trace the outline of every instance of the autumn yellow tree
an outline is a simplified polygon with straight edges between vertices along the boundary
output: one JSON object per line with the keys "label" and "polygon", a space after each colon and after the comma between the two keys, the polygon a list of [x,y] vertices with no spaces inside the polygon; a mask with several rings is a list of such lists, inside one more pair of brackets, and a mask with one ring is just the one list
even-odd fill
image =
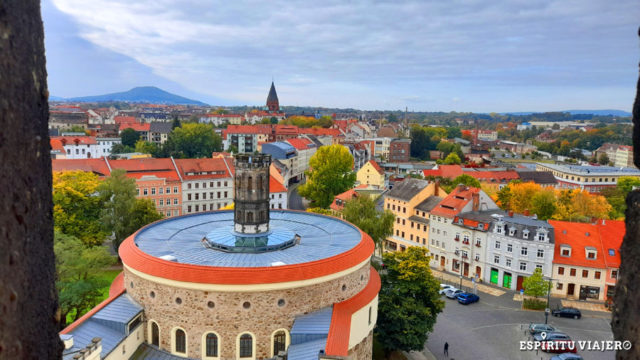
{"label": "autumn yellow tree", "polygon": [[557,199],[557,209],[552,218],[557,220],[572,221],[588,221],[592,218],[608,219],[611,210],[611,206],[603,196],[591,194],[584,190],[577,189],[573,190],[563,190],[558,192]]}
{"label": "autumn yellow tree", "polygon": [[101,181],[95,173],[81,171],[70,171],[66,172],[53,172],[54,227],[61,232],[78,238],[86,245],[100,245],[107,235],[100,221],[100,214],[104,203],[98,193],[98,187]]}

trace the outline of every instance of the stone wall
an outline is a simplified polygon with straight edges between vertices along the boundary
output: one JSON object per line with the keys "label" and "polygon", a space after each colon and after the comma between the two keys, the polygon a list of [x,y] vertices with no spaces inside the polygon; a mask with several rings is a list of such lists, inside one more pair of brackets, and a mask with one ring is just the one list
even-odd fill
{"label": "stone wall", "polygon": [[349,350],[348,359],[353,360],[371,360],[372,358],[373,335],[373,331],[371,331],[366,338],[365,338],[351,350]]}
{"label": "stone wall", "polygon": [[[201,358],[202,352],[201,345],[203,333],[214,330],[220,338],[220,359],[236,359],[236,337],[243,332],[251,332],[255,337],[257,359],[271,357],[271,334],[278,329],[291,329],[295,317],[323,308],[352,297],[362,290],[369,281],[370,265],[367,263],[356,271],[340,278],[322,283],[299,288],[259,292],[218,292],[186,289],[173,287],[146,280],[125,269],[124,274],[127,293],[144,307],[146,320],[155,320],[160,328],[160,348],[171,352],[171,328],[182,327],[187,332],[187,356],[194,358]],[[245,308],[247,301],[250,306]],[[179,305],[176,298],[180,298]]]}

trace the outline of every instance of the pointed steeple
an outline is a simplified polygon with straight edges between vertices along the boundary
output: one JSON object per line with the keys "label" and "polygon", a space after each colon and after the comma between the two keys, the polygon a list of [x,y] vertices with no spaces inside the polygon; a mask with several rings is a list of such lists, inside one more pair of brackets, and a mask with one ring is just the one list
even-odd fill
{"label": "pointed steeple", "polygon": [[275,87],[273,80],[271,86],[271,87],[268,95],[266,105],[269,110],[269,111],[276,112],[280,112],[279,103]]}

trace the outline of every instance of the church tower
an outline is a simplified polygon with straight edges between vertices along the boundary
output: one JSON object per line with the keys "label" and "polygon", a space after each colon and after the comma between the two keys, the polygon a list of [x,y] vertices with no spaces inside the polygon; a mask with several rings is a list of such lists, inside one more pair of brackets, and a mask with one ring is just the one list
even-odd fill
{"label": "church tower", "polygon": [[279,102],[275,88],[273,81],[272,82],[271,87],[268,95],[266,105],[269,111],[274,112],[279,112],[280,110],[279,106]]}

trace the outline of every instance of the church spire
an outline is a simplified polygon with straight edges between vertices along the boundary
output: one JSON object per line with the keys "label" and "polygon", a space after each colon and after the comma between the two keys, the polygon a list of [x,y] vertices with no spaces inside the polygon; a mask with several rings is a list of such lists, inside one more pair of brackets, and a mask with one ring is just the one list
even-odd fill
{"label": "church spire", "polygon": [[271,86],[271,87],[268,95],[266,105],[269,111],[274,112],[280,112],[279,103],[275,87],[273,80]]}

